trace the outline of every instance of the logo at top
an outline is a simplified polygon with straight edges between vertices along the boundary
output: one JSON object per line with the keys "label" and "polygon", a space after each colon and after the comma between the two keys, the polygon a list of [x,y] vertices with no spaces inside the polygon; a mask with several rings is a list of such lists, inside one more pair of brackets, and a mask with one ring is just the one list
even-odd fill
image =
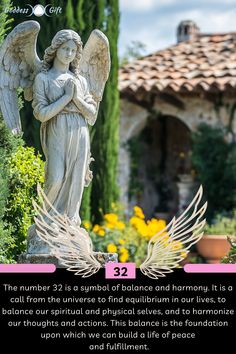
{"label": "logo at top", "polygon": [[29,4],[27,4],[25,8],[22,8],[18,6],[15,6],[11,8],[5,9],[5,13],[16,14],[21,13],[19,14],[24,14],[28,17],[33,16],[40,17],[44,15],[48,16],[49,17],[53,15],[61,14],[62,12],[62,8],[60,7],[55,7],[50,4],[44,6],[40,4],[33,6]]}

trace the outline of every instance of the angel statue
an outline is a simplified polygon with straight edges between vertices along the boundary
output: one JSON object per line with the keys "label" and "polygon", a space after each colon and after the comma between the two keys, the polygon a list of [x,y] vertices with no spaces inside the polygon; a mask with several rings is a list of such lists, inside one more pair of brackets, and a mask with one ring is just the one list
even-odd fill
{"label": "angel statue", "polygon": [[92,173],[88,167],[92,160],[90,152],[90,142],[88,126],[95,124],[105,84],[108,78],[110,66],[109,44],[106,36],[100,30],[93,30],[83,50],[80,36],[74,30],[62,30],[56,33],[50,45],[45,51],[43,61],[39,59],[36,51],[37,37],[41,27],[37,21],[25,21],[14,28],[6,38],[0,50],[0,104],[3,117],[7,125],[14,134],[21,133],[20,117],[18,108],[17,89],[20,87],[24,89],[24,99],[32,101],[33,113],[36,119],[41,122],[41,128],[40,135],[42,148],[46,158],[45,175],[45,194],[52,205],[60,214],[65,215],[76,225],[80,226],[81,222],[79,213],[84,187],[89,185],[92,178]]}

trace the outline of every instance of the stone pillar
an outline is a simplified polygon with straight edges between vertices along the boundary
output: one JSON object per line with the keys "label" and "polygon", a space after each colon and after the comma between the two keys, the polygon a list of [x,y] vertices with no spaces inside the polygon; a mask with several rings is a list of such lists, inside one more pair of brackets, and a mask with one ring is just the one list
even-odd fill
{"label": "stone pillar", "polygon": [[179,205],[178,210],[180,214],[184,212],[184,211],[188,206],[191,202],[194,197],[199,186],[193,179],[194,178],[190,175],[180,175],[178,176],[180,181],[178,182],[177,183],[179,195]]}

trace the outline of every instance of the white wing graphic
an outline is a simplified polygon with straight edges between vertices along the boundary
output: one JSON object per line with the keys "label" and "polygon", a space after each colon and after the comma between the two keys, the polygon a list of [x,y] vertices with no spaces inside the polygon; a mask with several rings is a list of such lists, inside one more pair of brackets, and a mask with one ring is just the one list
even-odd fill
{"label": "white wing graphic", "polygon": [[38,215],[35,218],[36,229],[38,236],[50,246],[53,255],[60,260],[61,264],[65,266],[67,270],[75,272],[76,275],[80,275],[83,277],[88,277],[94,274],[101,268],[101,264],[96,260],[93,254],[93,247],[92,242],[88,234],[84,229],[78,228],[67,216],[63,216],[57,212],[55,208],[51,204],[40,187],[38,185],[38,194],[42,201],[42,206],[39,206],[37,203],[33,202],[34,208]]}
{"label": "white wing graphic", "polygon": [[160,277],[164,277],[166,273],[172,272],[174,268],[178,267],[180,262],[185,258],[192,245],[199,241],[203,234],[202,230],[206,221],[203,217],[207,207],[207,201],[201,208],[199,205],[201,201],[203,193],[202,185],[196,195],[186,210],[177,218],[174,217],[166,227],[151,238],[148,245],[148,255],[144,262],[140,265],[140,269],[144,275],[157,280]]}

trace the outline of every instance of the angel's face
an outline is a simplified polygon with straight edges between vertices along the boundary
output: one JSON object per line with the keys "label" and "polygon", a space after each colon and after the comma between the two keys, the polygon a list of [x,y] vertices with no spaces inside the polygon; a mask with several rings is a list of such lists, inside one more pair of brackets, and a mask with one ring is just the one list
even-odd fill
{"label": "angel's face", "polygon": [[69,40],[60,46],[57,50],[56,54],[56,58],[63,64],[68,64],[72,62],[75,58],[77,49],[77,47],[74,41],[73,40]]}

